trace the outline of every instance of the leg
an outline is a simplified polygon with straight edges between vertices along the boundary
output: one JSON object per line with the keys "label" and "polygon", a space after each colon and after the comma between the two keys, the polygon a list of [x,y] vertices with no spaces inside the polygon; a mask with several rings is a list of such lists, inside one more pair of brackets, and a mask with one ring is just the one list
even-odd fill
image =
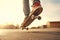
{"label": "leg", "polygon": [[28,16],[30,12],[29,1],[30,0],[23,0],[23,9],[25,16]]}
{"label": "leg", "polygon": [[29,0],[23,0],[23,11],[25,15],[25,17],[23,23],[21,25],[22,30],[25,28],[23,24],[24,24],[25,21],[29,15],[30,11],[29,2]]}

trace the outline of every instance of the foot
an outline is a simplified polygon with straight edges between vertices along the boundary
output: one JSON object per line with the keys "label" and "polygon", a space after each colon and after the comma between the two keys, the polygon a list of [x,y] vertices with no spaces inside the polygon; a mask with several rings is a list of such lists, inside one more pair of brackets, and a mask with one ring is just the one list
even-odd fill
{"label": "foot", "polygon": [[35,2],[32,7],[32,12],[36,11],[37,15],[36,16],[40,14],[43,10],[43,9],[39,1],[37,0],[39,2]]}
{"label": "foot", "polygon": [[41,6],[40,0],[33,0],[33,5],[32,6],[33,10],[34,10],[40,6]]}

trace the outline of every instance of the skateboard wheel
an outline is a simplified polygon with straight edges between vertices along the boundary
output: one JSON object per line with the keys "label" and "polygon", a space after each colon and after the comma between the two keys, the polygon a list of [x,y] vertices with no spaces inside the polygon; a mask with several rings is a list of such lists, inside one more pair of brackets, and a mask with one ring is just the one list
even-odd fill
{"label": "skateboard wheel", "polygon": [[22,28],[23,31],[25,29],[28,30],[28,28]]}
{"label": "skateboard wheel", "polygon": [[27,30],[29,29],[27,28],[26,28]]}
{"label": "skateboard wheel", "polygon": [[42,17],[38,16],[38,20],[41,20],[41,18]]}

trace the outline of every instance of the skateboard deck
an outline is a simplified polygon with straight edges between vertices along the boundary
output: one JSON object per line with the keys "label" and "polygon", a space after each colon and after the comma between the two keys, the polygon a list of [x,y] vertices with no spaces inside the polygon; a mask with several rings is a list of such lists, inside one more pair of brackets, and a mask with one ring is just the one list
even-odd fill
{"label": "skateboard deck", "polygon": [[29,16],[25,19],[24,20],[22,24],[22,28],[24,28],[30,25],[36,18],[32,19],[32,17],[31,19],[32,15],[37,16],[42,12],[42,7],[39,7],[37,8],[29,14]]}

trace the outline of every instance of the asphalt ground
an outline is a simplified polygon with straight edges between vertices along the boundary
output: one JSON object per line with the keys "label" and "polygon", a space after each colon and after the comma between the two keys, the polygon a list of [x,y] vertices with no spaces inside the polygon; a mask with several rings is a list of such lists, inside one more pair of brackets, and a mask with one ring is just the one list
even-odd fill
{"label": "asphalt ground", "polygon": [[44,29],[32,29],[26,30],[24,29],[25,30],[17,29],[0,29],[0,40],[60,40],[60,28],[48,28]]}

